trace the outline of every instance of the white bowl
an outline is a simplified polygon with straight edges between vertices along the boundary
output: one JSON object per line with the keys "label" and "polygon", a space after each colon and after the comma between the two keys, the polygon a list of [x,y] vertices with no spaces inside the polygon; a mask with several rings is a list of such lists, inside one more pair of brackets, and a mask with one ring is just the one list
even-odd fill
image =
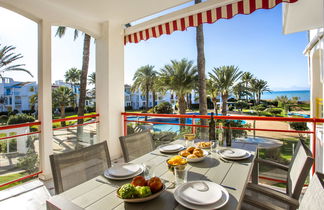
{"label": "white bowl", "polygon": [[208,155],[209,154],[208,151],[204,150],[202,150],[203,152],[203,157],[195,158],[191,159],[193,158],[182,157],[184,158],[188,161],[186,162],[199,162],[205,159]]}

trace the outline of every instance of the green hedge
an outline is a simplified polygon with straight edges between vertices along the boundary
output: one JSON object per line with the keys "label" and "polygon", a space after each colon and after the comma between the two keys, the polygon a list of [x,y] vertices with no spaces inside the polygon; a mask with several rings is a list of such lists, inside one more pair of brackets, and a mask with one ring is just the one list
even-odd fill
{"label": "green hedge", "polygon": [[30,122],[34,122],[35,120],[35,118],[33,116],[25,114],[19,114],[17,115],[11,115],[8,120],[7,124],[9,125],[14,124],[18,124]]}

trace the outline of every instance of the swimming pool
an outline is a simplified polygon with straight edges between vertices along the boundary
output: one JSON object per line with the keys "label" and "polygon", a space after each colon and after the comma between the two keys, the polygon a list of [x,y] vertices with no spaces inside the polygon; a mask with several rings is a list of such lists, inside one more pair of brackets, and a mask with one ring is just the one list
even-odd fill
{"label": "swimming pool", "polygon": [[310,118],[310,115],[297,113],[293,113],[289,112],[288,115],[291,116],[297,116],[305,118]]}
{"label": "swimming pool", "polygon": [[[153,130],[157,132],[166,131],[175,132],[179,133],[180,131],[180,126],[178,125],[160,124],[153,124]],[[154,122],[173,123],[180,123],[179,120],[179,118],[150,118],[149,116],[148,121]],[[127,117],[128,120],[140,121],[144,121],[145,117],[142,117],[138,116],[140,117]],[[186,118],[186,124],[192,124],[192,118]],[[186,115],[199,115],[199,113],[186,113]],[[195,124],[197,124],[200,120],[201,119],[195,119]],[[246,124],[246,121],[242,120],[242,124]],[[211,115],[211,113],[208,113],[208,115]],[[220,116],[221,116],[221,114],[217,114]]]}
{"label": "swimming pool", "polygon": [[[158,124],[154,124],[153,127],[154,131],[158,132],[163,131],[177,132],[178,134],[180,131],[180,126],[178,125],[159,124]],[[179,118],[152,118],[154,119],[150,119],[147,121],[155,122],[172,123],[179,123]],[[186,120],[186,124],[192,124],[192,118],[187,118]],[[193,119],[195,120],[195,124],[199,123],[200,119]],[[242,120],[242,124],[247,124],[245,123],[247,122]]]}

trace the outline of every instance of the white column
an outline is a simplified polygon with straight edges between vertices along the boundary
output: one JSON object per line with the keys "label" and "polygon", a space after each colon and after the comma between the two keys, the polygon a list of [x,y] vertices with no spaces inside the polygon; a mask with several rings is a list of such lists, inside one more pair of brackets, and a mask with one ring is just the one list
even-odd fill
{"label": "white column", "polygon": [[110,155],[112,159],[120,157],[122,154],[118,137],[122,135],[122,119],[121,114],[124,110],[124,41],[122,24],[110,21],[102,24],[102,37],[96,40],[96,107],[100,122],[98,132],[100,141],[108,141]]}
{"label": "white column", "polygon": [[52,177],[50,164],[49,157],[53,152],[52,141],[53,141],[52,120],[52,107],[51,84],[51,27],[50,23],[43,20],[38,25],[38,89],[38,117],[41,124],[41,132],[39,140],[39,150],[40,168],[43,172],[39,178],[48,179]]}

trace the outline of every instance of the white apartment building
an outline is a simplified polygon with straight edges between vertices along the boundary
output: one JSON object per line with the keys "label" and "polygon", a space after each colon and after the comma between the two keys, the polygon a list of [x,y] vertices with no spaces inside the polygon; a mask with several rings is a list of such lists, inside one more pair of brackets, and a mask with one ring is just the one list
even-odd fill
{"label": "white apartment building", "polygon": [[[146,105],[146,98],[145,94],[142,93],[140,89],[139,89],[135,92],[131,92],[131,86],[129,85],[125,85],[125,107],[127,107],[133,109],[141,109],[145,107]],[[153,106],[153,95],[150,91],[149,96],[149,102],[148,107],[152,107],[156,105],[164,102],[168,102],[172,104],[174,106],[177,100],[177,96],[170,91],[168,91],[164,94],[159,93],[158,92],[155,100],[155,104]],[[194,91],[192,91],[191,96],[191,104],[197,104],[198,102],[198,95],[199,94]]]}
{"label": "white apartment building", "polygon": [[[303,31],[308,31],[308,38],[309,42],[303,53],[307,56],[308,61],[309,83],[311,87],[311,117],[319,118],[323,118],[324,108],[323,110],[324,87],[324,5],[323,0],[309,0],[305,1],[299,1],[294,4],[286,4],[283,8],[283,30],[285,34]],[[318,124],[316,128],[316,147],[311,140],[311,148],[315,147],[316,154],[315,165],[316,165],[315,170],[324,173],[324,130],[322,124]],[[311,124],[309,126],[310,130],[314,129]]]}
{"label": "white apartment building", "polygon": [[35,94],[37,94],[37,86],[36,82],[24,82],[14,81],[12,78],[4,77],[2,79],[1,77],[0,90],[0,111],[4,112],[7,111],[11,111],[16,110],[20,112],[26,110],[30,110],[31,108],[29,101],[30,97]]}
{"label": "white apartment building", "polygon": [[[37,83],[33,81],[29,81],[25,82],[15,81],[12,78],[6,77],[1,78],[0,89],[0,112],[4,112],[17,110],[18,112],[27,111],[32,109],[30,102],[30,97],[38,93],[38,87]],[[65,86],[73,89],[73,91],[76,95],[76,103],[78,103],[79,95],[79,86],[72,86],[66,83],[62,80],[58,80],[53,83],[52,88],[56,88],[60,86]],[[93,105],[93,100],[87,100],[89,106]],[[36,106],[34,110],[37,110]]]}

